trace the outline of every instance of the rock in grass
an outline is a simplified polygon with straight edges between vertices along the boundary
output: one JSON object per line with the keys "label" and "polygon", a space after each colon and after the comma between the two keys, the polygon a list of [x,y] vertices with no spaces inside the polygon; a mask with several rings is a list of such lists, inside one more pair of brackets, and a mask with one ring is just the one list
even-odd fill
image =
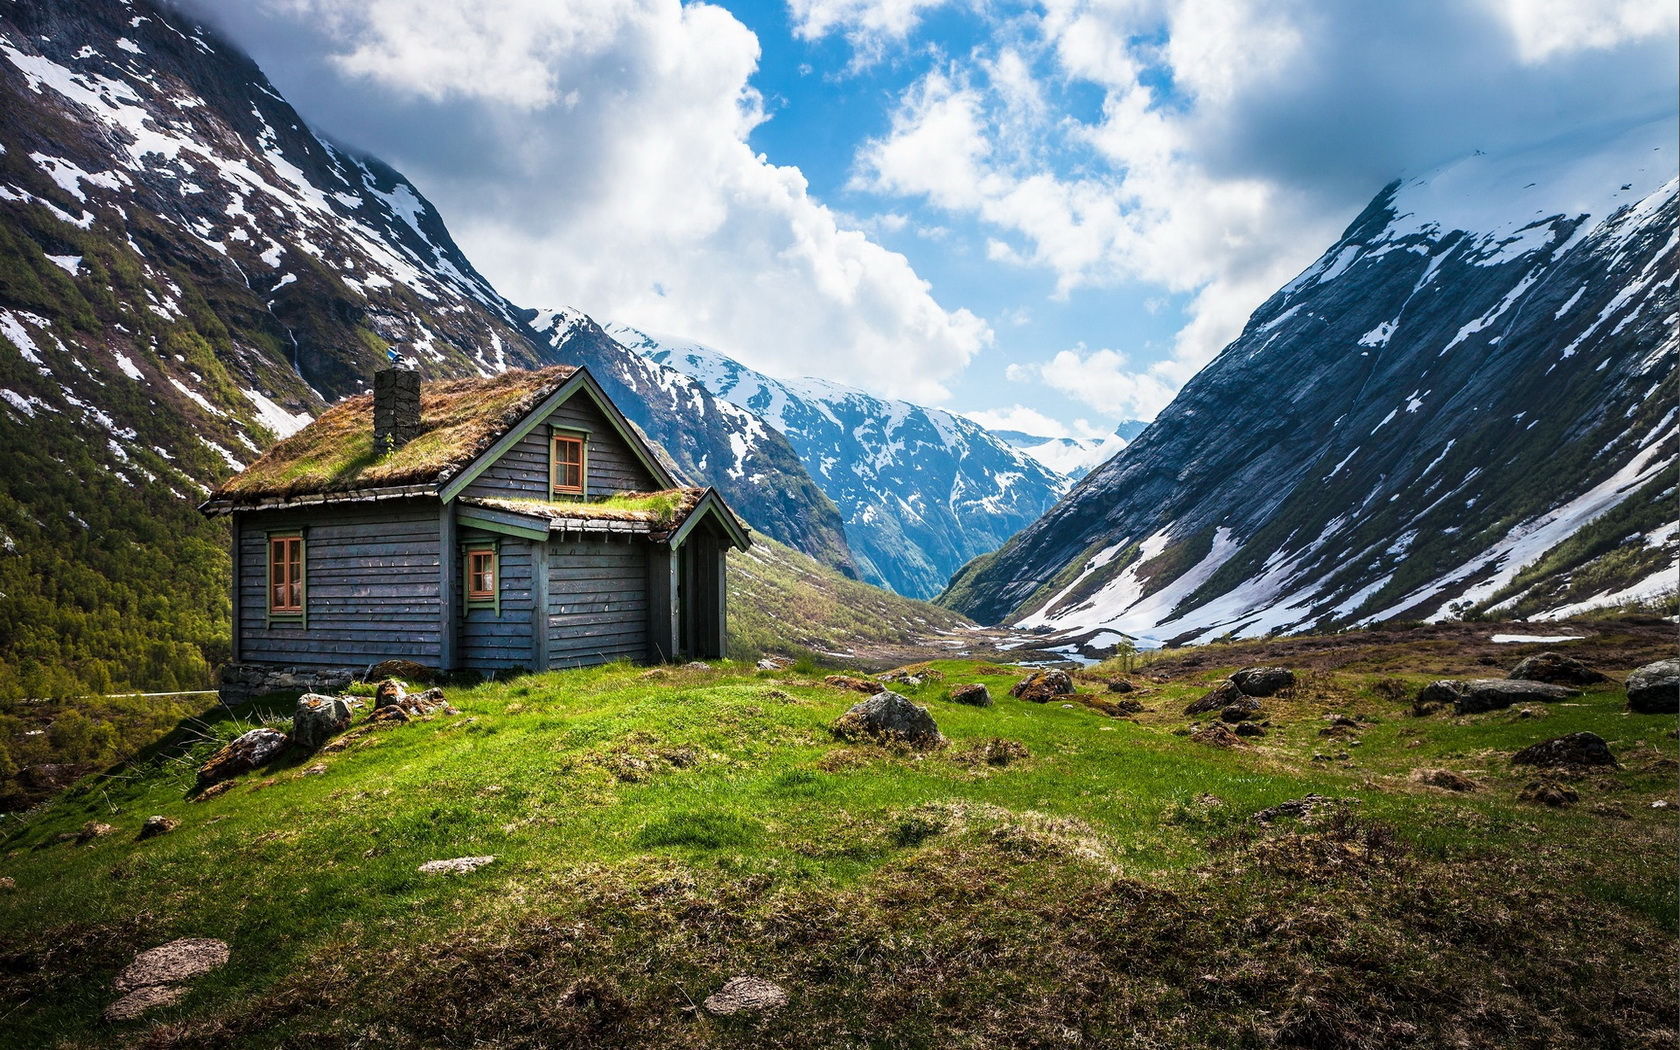
{"label": "rock in grass", "polygon": [[1134,691],[1135,687],[1130,681],[1123,679],[1111,679],[1106,683],[1108,692],[1117,693],[1128,693]]}
{"label": "rock in grass", "polygon": [[1562,685],[1591,685],[1608,681],[1608,677],[1576,659],[1557,653],[1548,651],[1522,659],[1507,676],[1510,680],[1523,680]]}
{"label": "rock in grass", "polygon": [[1480,786],[1470,778],[1450,770],[1434,768],[1420,768],[1412,771],[1409,778],[1415,782],[1456,792],[1472,792]]}
{"label": "rock in grass", "polygon": [[1247,696],[1263,698],[1273,696],[1282,691],[1293,687],[1295,683],[1295,674],[1288,669],[1277,667],[1255,667],[1239,670],[1230,676],[1230,680]]}
{"label": "rock in grass", "polygon": [[187,994],[188,988],[182,985],[157,985],[139,988],[128,993],[109,1005],[101,1014],[101,1019],[107,1023],[123,1023],[137,1020],[150,1010],[175,1004]]}
{"label": "rock in grass", "polygon": [[1242,742],[1234,731],[1221,722],[1215,722],[1191,735],[1192,741],[1215,747],[1228,748],[1242,746]]}
{"label": "rock in grass", "polygon": [[374,707],[380,708],[400,702],[406,694],[406,687],[402,681],[391,676],[380,681],[376,687]]}
{"label": "rock in grass", "polygon": [[1535,744],[1521,750],[1512,756],[1511,764],[1553,767],[1614,766],[1619,764],[1603,739],[1592,732],[1578,732]]}
{"label": "rock in grass", "polygon": [[266,727],[251,730],[232,741],[213,754],[198,771],[198,785],[200,789],[249,771],[277,757],[289,744],[289,738],[279,731]]}
{"label": "rock in grass", "polygon": [[438,672],[434,669],[410,660],[402,659],[390,659],[377,664],[370,668],[365,677],[366,681],[381,681],[387,679],[398,679],[423,683],[430,683],[436,680]]}
{"label": "rock in grass", "polygon": [[1186,707],[1184,713],[1188,715],[1197,715],[1217,711],[1241,699],[1246,695],[1230,680],[1228,679],[1219,683],[1208,693]]}
{"label": "rock in grass", "polygon": [[421,864],[417,869],[421,874],[464,874],[469,873],[494,861],[495,856],[471,856],[457,858],[431,861]]}
{"label": "rock in grass", "polygon": [[292,737],[293,743],[305,749],[314,750],[338,733],[348,728],[353,720],[349,701],[344,698],[308,693],[299,697],[294,709]]}
{"label": "rock in grass", "polygon": [[1258,699],[1244,695],[1220,709],[1221,720],[1228,723],[1238,723],[1259,718],[1261,713],[1261,705]]}
{"label": "rock in grass", "polygon": [[918,749],[931,749],[944,746],[945,741],[932,716],[926,708],[917,705],[895,692],[887,691],[875,695],[855,705],[834,723],[833,732],[844,740],[867,738],[883,743],[902,742]]}
{"label": "rock in grass", "polygon": [[1518,795],[1520,801],[1533,802],[1553,807],[1560,807],[1578,802],[1579,795],[1574,789],[1550,780],[1535,780],[1526,785]]}
{"label": "rock in grass", "polygon": [[702,1004],[705,1010],[716,1015],[730,1015],[740,1012],[759,1012],[781,1008],[788,1002],[788,993],[777,984],[762,978],[742,975],[731,979],[718,991],[707,997]]}
{"label": "rock in grass", "polygon": [[117,977],[114,987],[119,992],[191,980],[227,963],[231,948],[225,941],[207,938],[181,938],[139,953],[125,970]]}
{"label": "rock in grass", "polygon": [[1057,697],[1075,692],[1074,684],[1067,672],[1057,669],[1034,671],[1010,688],[1010,695],[1015,698],[1036,703],[1046,703]]}
{"label": "rock in grass", "polygon": [[1434,705],[1452,703],[1455,714],[1464,715],[1508,708],[1516,704],[1547,703],[1579,696],[1579,691],[1561,686],[1532,681],[1504,679],[1475,679],[1471,680],[1445,680],[1431,683],[1419,693],[1413,709],[1427,709]]}
{"label": "rock in grass", "polygon": [[1680,659],[1667,659],[1642,666],[1627,678],[1627,709],[1633,713],[1656,714],[1680,714]]}
{"label": "rock in grass", "polygon": [[948,697],[952,702],[979,707],[991,707],[993,702],[986,685],[979,683],[971,683],[955,686],[950,690]]}
{"label": "rock in grass", "polygon": [[835,687],[872,695],[886,691],[886,687],[876,680],[836,674],[827,676],[824,680],[825,684]]}
{"label": "rock in grass", "polygon": [[149,816],[143,823],[138,838],[145,839],[157,836],[174,830],[182,823],[177,819],[159,815]]}
{"label": "rock in grass", "polygon": [[1262,737],[1267,735],[1267,730],[1257,722],[1245,721],[1237,724],[1233,729],[1238,737]]}

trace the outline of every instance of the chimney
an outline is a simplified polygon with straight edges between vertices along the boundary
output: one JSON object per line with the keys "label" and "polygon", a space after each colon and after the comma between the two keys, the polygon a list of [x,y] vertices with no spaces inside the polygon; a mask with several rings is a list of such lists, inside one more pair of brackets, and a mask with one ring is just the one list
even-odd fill
{"label": "chimney", "polygon": [[420,434],[420,378],[417,372],[402,368],[390,368],[374,372],[374,444],[379,454],[394,452]]}

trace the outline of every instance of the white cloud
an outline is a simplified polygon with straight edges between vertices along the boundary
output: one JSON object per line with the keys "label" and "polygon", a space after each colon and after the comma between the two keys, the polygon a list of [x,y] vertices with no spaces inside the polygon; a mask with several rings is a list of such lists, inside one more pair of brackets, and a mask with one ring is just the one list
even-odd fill
{"label": "white cloud", "polygon": [[1014,405],[1002,409],[984,410],[962,413],[968,418],[991,431],[1015,431],[1047,439],[1065,439],[1086,440],[1106,438],[1113,429],[1094,424],[1084,419],[1066,421],[1055,419],[1027,406]]}
{"label": "white cloud", "polygon": [[904,40],[919,24],[925,12],[944,5],[949,0],[788,0],[789,15],[796,35],[805,40],[816,40],[834,32],[842,32],[865,60],[877,57],[886,44]]}
{"label": "white cloud", "polygon": [[1152,420],[1172,399],[1178,388],[1189,377],[1170,362],[1154,365],[1141,371],[1128,370],[1129,361],[1125,354],[1107,348],[1088,353],[1082,345],[1079,349],[1059,351],[1050,361],[1028,367],[1048,385],[1114,419]]}
{"label": "white cloud", "polygon": [[902,254],[889,251],[810,196],[800,170],[773,164],[750,148],[746,136],[767,117],[749,81],[759,57],[757,38],[721,7],[668,0],[602,4],[587,0],[269,0],[318,34],[338,76],[372,82],[393,95],[427,134],[368,144],[415,179],[437,203],[468,256],[513,300],[532,306],[569,305],[639,326],[679,332],[714,345],[771,374],[830,374],[843,362],[845,380],[885,395],[937,402],[947,396],[943,383],[993,338],[986,323],[966,309],[945,310]]}
{"label": "white cloud", "polygon": [[1493,0],[1494,9],[1506,20],[1524,62],[1542,62],[1559,55],[1590,49],[1609,49],[1628,41],[1657,37],[1672,40],[1680,23],[1680,8],[1670,0],[1600,0],[1587,4],[1574,0]]}

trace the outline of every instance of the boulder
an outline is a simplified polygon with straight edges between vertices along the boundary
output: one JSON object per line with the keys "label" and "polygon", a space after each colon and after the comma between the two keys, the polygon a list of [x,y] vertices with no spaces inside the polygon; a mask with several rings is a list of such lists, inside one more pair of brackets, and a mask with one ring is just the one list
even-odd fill
{"label": "boulder", "polygon": [[379,708],[385,707],[398,702],[406,695],[406,689],[403,682],[395,678],[385,678],[378,683],[375,694],[374,707]]}
{"label": "boulder", "polygon": [[1535,744],[1521,750],[1512,756],[1511,764],[1549,767],[1614,766],[1618,764],[1603,738],[1591,732],[1578,732]]}
{"label": "boulder", "polygon": [[146,839],[170,832],[178,828],[181,822],[177,819],[159,815],[149,816],[143,823],[138,838]]}
{"label": "boulder", "polygon": [[1240,670],[1230,676],[1230,680],[1244,693],[1252,697],[1269,697],[1294,686],[1296,677],[1293,672],[1287,669],[1278,667],[1254,667]]}
{"label": "boulder", "polygon": [[1051,669],[1033,672],[1010,688],[1010,696],[1035,703],[1046,703],[1057,697],[1075,692],[1075,688],[1070,676],[1064,671],[1057,669]]}
{"label": "boulder", "polygon": [[1261,705],[1258,699],[1250,696],[1244,695],[1223,707],[1220,711],[1222,721],[1230,723],[1237,723],[1260,718]]}
{"label": "boulder", "polygon": [[775,983],[764,979],[750,976],[738,976],[728,981],[720,990],[707,997],[703,1003],[704,1010],[716,1015],[729,1015],[741,1012],[758,1012],[780,1008],[788,1002],[787,992]]}
{"label": "boulder", "polygon": [[1633,672],[1627,679],[1627,709],[1635,713],[1652,714],[1680,714],[1680,659],[1664,659],[1644,666]]}
{"label": "boulder", "polygon": [[1234,730],[1238,737],[1262,737],[1267,735],[1267,730],[1257,722],[1245,721],[1237,723]]}
{"label": "boulder", "polygon": [[364,679],[368,681],[378,681],[392,678],[428,684],[436,680],[437,670],[413,661],[404,659],[390,659],[377,664],[370,668]]}
{"label": "boulder", "polygon": [[1228,748],[1242,746],[1241,741],[1235,732],[1221,722],[1215,722],[1191,735],[1190,740],[1213,747]]}
{"label": "boulder", "polygon": [[1508,708],[1516,704],[1547,703],[1579,696],[1579,691],[1556,685],[1526,680],[1498,679],[1475,679],[1471,680],[1447,680],[1431,683],[1419,693],[1413,709],[1451,702],[1457,715],[1471,714]]}
{"label": "boulder", "polygon": [[1128,693],[1133,691],[1135,687],[1132,683],[1124,679],[1112,679],[1107,682],[1107,691],[1115,693]]}
{"label": "boulder", "polygon": [[835,687],[872,695],[885,691],[886,687],[876,680],[836,674],[827,676],[824,680],[825,684]]}
{"label": "boulder", "polygon": [[1591,685],[1608,681],[1608,677],[1578,660],[1555,652],[1544,652],[1523,659],[1514,667],[1507,677],[1512,680],[1522,680],[1561,685]]}
{"label": "boulder", "polygon": [[201,789],[249,771],[272,760],[285,750],[289,744],[289,738],[276,730],[265,727],[251,730],[227,744],[210,757],[198,771],[198,785]]}
{"label": "boulder", "polygon": [[307,693],[299,697],[294,708],[292,742],[300,747],[310,750],[318,748],[333,736],[350,726],[352,719],[351,704],[346,698]]}
{"label": "boulder", "polygon": [[904,742],[917,749],[930,749],[944,746],[945,741],[933,718],[926,708],[917,705],[895,692],[887,691],[875,695],[855,705],[834,723],[833,730],[837,736],[848,740],[867,738],[882,742]]}
{"label": "boulder", "polygon": [[993,703],[986,685],[979,683],[957,685],[951,689],[948,697],[952,702],[979,707],[990,707]]}
{"label": "boulder", "polygon": [[1197,715],[1219,710],[1241,699],[1246,695],[1231,680],[1227,679],[1216,686],[1208,693],[1185,708],[1185,715]]}
{"label": "boulder", "polygon": [[1413,714],[1418,715],[1425,715],[1446,706],[1456,705],[1462,696],[1464,683],[1454,680],[1437,680],[1426,685],[1419,691],[1413,702]]}

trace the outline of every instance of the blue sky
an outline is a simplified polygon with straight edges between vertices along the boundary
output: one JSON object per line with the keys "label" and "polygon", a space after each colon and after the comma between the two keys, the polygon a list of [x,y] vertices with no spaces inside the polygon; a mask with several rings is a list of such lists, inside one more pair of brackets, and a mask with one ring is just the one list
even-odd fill
{"label": "blue sky", "polygon": [[1125,418],[1149,418],[1227,341],[1268,294],[1312,261],[1383,184],[1480,149],[1497,152],[1672,114],[1680,91],[1678,15],[1671,0],[1090,0],[722,0],[721,5],[649,0],[249,0],[195,8],[247,49],[315,128],[396,165],[436,203],[470,257],[510,298],[527,306],[576,306],[599,317],[705,342],[775,376],[816,375],[1054,436],[1099,434]]}

